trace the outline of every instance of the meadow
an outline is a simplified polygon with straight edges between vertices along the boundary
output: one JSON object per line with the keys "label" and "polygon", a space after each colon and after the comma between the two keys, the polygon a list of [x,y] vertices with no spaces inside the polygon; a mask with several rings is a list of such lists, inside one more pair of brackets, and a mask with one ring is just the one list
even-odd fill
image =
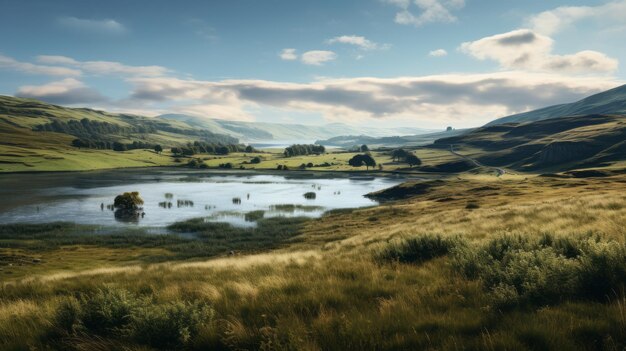
{"label": "meadow", "polygon": [[501,177],[467,174],[446,179],[402,184],[413,197],[395,201],[393,188],[373,195],[388,202],[379,207],[333,211],[316,220],[298,219],[260,225],[257,230],[241,229],[194,220],[174,224],[170,229],[193,236],[148,236],[141,232],[93,236],[87,227],[64,224],[0,227],[2,259],[21,257],[10,266],[3,261],[0,309],[0,348],[4,350],[43,349],[102,350],[200,349],[325,350],[364,349],[501,350],[522,349],[590,350],[622,350],[626,345],[626,297],[623,284],[626,280],[626,247],[624,227],[626,216],[625,176],[586,178],[507,175]]}

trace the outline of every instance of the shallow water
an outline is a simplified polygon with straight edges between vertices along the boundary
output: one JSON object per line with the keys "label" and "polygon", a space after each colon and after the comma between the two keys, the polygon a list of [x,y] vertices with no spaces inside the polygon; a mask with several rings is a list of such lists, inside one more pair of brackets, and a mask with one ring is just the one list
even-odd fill
{"label": "shallow water", "polygon": [[[0,195],[4,201],[0,209],[0,223],[68,221],[83,224],[162,227],[177,221],[198,217],[205,217],[209,220],[231,223],[240,226],[255,225],[252,217],[245,214],[255,211],[264,211],[262,217],[283,216],[303,216],[316,217],[331,209],[364,207],[378,204],[362,195],[401,183],[402,179],[396,179],[339,175],[300,174],[294,175],[243,173],[213,173],[175,170],[169,171],[128,171],[115,171],[53,174],[7,175],[0,176]],[[134,221],[117,220],[107,205],[112,204],[116,195],[137,190],[145,202],[143,209],[145,216]],[[315,192],[315,199],[307,199],[303,196],[308,192]],[[166,198],[167,193],[171,194],[172,198]]]}

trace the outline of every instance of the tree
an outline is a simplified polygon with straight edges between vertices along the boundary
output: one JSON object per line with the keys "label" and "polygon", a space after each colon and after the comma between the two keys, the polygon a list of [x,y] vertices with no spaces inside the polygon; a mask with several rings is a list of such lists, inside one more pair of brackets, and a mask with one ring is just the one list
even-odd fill
{"label": "tree", "polygon": [[411,153],[405,157],[405,162],[409,164],[411,168],[414,166],[418,166],[422,164],[422,162],[415,154]]}
{"label": "tree", "polygon": [[181,151],[178,147],[175,147],[171,148],[171,153],[175,155],[177,155],[181,153]]}
{"label": "tree", "polygon": [[115,218],[122,221],[135,221],[139,219],[140,213],[142,218],[144,214],[140,206],[144,204],[144,201],[140,197],[138,192],[127,192],[122,194],[115,197],[114,202],[115,213],[114,214]]}
{"label": "tree", "polygon": [[261,158],[257,156],[257,157],[252,158],[250,161],[251,164],[258,164],[262,162]]}
{"label": "tree", "polygon": [[368,171],[369,169],[369,167],[374,167],[376,166],[376,162],[372,156],[368,154],[364,154],[363,157],[363,161],[367,168]]}
{"label": "tree", "polygon": [[365,144],[364,144],[360,147],[360,151],[363,152],[367,152],[369,151],[369,147]]}
{"label": "tree", "polygon": [[400,148],[392,151],[392,158],[395,162],[396,159],[398,162],[402,159],[406,157],[408,153],[404,149]]}
{"label": "tree", "polygon": [[348,161],[349,165],[353,166],[354,167],[360,167],[364,165],[369,169],[369,167],[373,167],[376,166],[376,163],[372,156],[368,154],[357,154]]}
{"label": "tree", "polygon": [[245,152],[250,153],[255,151],[253,147],[250,145],[248,145],[247,147],[246,145]]}
{"label": "tree", "polygon": [[116,151],[125,151],[127,150],[127,146],[126,145],[119,142],[114,142],[113,145],[113,150]]}
{"label": "tree", "polygon": [[157,154],[160,154],[163,150],[162,146],[160,145],[155,145],[154,149]]}

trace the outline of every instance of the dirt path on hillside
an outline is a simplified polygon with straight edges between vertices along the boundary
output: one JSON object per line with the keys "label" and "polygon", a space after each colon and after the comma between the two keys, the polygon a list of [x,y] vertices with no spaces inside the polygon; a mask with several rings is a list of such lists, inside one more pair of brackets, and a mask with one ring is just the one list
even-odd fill
{"label": "dirt path on hillside", "polygon": [[460,154],[454,150],[454,144],[450,144],[450,149],[449,151],[454,155],[461,158],[471,162],[477,166],[482,168],[486,168],[491,169],[496,171],[498,177],[502,176],[508,172],[505,169],[497,167],[493,167],[485,165],[470,157],[465,155]]}

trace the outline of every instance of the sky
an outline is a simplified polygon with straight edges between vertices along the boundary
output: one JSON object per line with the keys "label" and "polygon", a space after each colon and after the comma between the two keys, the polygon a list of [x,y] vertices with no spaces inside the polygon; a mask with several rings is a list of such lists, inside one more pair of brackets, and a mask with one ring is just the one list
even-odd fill
{"label": "sky", "polygon": [[503,116],[555,104],[570,102],[626,83],[626,73],[621,64],[626,58],[626,0],[605,1],[423,0],[233,0],[223,1],[107,0],[0,0],[0,94],[30,98],[67,106],[85,107],[150,116],[173,113],[230,120],[306,124],[342,123],[374,126],[405,126],[434,129],[476,127]]}

